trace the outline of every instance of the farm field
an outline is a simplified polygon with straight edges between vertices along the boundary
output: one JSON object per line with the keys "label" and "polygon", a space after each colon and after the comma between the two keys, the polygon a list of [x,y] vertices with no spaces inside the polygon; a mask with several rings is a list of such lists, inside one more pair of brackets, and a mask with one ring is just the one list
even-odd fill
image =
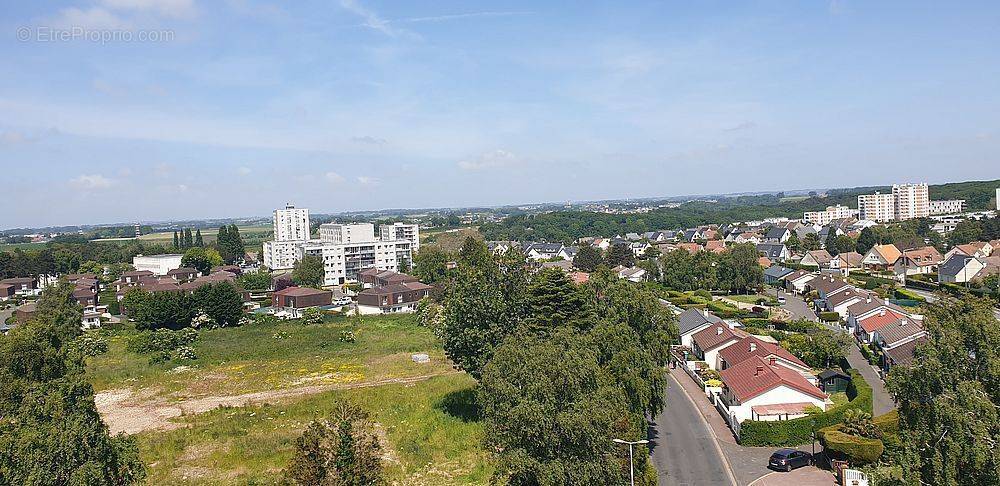
{"label": "farm field", "polygon": [[[149,467],[149,484],[222,484],[273,483],[290,457],[297,437],[310,420],[324,416],[340,399],[354,402],[371,412],[385,438],[387,472],[394,481],[407,484],[462,484],[487,482],[492,472],[480,447],[481,425],[475,420],[474,379],[454,370],[430,330],[418,325],[414,315],[351,317],[329,315],[321,325],[290,321],[199,331],[199,338],[191,346],[197,359],[150,364],[150,355],[127,351],[127,341],[138,333],[132,329],[104,330],[109,346],[108,353],[88,359],[87,376],[97,392],[98,409],[113,432],[136,433],[145,462]],[[411,353],[428,353],[431,363],[413,363]],[[354,332],[355,343],[340,340],[344,331]]]}
{"label": "farm field", "polygon": [[[269,233],[273,231],[272,226],[238,226],[240,233],[245,242],[263,239]],[[173,231],[146,234],[139,237],[139,241],[169,245],[173,243]],[[218,228],[207,228],[200,230],[205,243],[215,243],[218,232]]]}
{"label": "farm field", "polygon": [[446,230],[429,230],[420,234],[421,244],[427,246],[436,246],[447,251],[452,252],[457,251],[467,237],[471,236],[477,239],[483,239],[483,235],[479,232],[478,227],[465,227]]}

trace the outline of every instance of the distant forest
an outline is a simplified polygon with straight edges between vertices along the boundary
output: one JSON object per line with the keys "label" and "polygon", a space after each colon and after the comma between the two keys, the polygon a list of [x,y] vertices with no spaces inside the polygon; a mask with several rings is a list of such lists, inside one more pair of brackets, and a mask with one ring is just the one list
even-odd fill
{"label": "distant forest", "polygon": [[[733,197],[713,202],[696,201],[683,204],[679,207],[658,209],[644,214],[610,214],[581,211],[559,211],[547,213],[513,215],[498,223],[483,224],[479,230],[487,240],[547,241],[569,243],[582,236],[611,236],[632,232],[681,229],[711,223],[721,224],[775,217],[801,218],[803,212],[821,210],[828,206],[838,204],[856,207],[858,195],[877,191],[888,192],[892,187],[884,186],[830,190],[826,197],[809,197],[802,199],[783,199],[783,194]],[[992,208],[996,188],[1000,186],[1000,180],[929,185],[931,200],[966,199],[969,210],[983,210]]]}

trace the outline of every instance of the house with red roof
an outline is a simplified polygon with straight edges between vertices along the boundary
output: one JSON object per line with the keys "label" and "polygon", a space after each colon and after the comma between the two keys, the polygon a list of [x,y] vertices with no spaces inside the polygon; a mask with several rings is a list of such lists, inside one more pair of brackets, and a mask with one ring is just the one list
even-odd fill
{"label": "house with red roof", "polygon": [[700,360],[706,362],[711,369],[718,369],[718,363],[717,354],[724,348],[740,341],[749,334],[736,329],[731,329],[725,322],[718,322],[713,325],[706,328],[694,334],[691,340],[693,353]]}
{"label": "house with red roof", "polygon": [[814,406],[824,411],[831,404],[828,395],[811,383],[797,371],[780,365],[773,365],[759,356],[753,356],[720,372],[723,387],[717,398],[717,407],[726,417],[729,424],[737,424],[746,420],[765,421],[787,420],[806,416],[809,408]]}
{"label": "house with red roof", "polygon": [[898,325],[900,321],[913,320],[910,316],[904,313],[886,307],[881,309],[876,313],[872,313],[861,319],[857,320],[857,326],[855,330],[855,334],[860,341],[867,344],[873,343],[876,333],[880,330],[891,325]]}
{"label": "house with red roof", "polygon": [[751,358],[758,357],[764,360],[771,366],[782,366],[802,374],[807,380],[812,382],[816,379],[811,373],[811,369],[808,365],[788,351],[775,343],[768,342],[751,335],[734,344],[720,350],[717,355],[719,370],[725,370]]}

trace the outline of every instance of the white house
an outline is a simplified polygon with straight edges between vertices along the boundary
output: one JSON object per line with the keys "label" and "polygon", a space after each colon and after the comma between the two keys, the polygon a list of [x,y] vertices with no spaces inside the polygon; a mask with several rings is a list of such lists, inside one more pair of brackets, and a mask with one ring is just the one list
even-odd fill
{"label": "white house", "polygon": [[748,334],[740,330],[732,329],[724,323],[718,323],[692,335],[692,347],[694,355],[702,361],[706,362],[709,368],[717,370],[718,362],[717,358],[719,351],[742,340]]}
{"label": "white house", "polygon": [[946,260],[939,268],[938,279],[939,283],[964,283],[972,281],[981,272],[987,267],[988,263],[986,259],[978,256],[972,256],[956,253]]}
{"label": "white house", "polygon": [[783,366],[771,365],[762,358],[755,356],[720,372],[724,386],[718,397],[720,412],[726,413],[729,423],[739,423],[746,420],[767,421],[786,420],[807,416],[806,412],[811,406],[825,411],[829,403],[828,396],[799,373]]}
{"label": "white house", "polygon": [[932,246],[926,246],[924,247],[902,251],[901,255],[894,264],[894,273],[899,277],[921,274],[931,273],[937,270],[939,265],[944,261],[940,253]]}
{"label": "white house", "polygon": [[788,275],[785,279],[786,285],[792,290],[797,293],[805,293],[807,285],[814,279],[819,276],[815,274],[804,270],[798,270]]}
{"label": "white house", "polygon": [[897,247],[891,243],[887,245],[874,245],[865,255],[862,260],[862,264],[865,268],[884,269],[888,269],[892,267],[901,254]]}
{"label": "white house", "polygon": [[727,325],[722,319],[712,314],[707,309],[700,309],[692,308],[681,312],[678,316],[678,325],[680,336],[681,345],[689,348],[693,347],[692,339],[695,334],[705,329],[714,324]]}

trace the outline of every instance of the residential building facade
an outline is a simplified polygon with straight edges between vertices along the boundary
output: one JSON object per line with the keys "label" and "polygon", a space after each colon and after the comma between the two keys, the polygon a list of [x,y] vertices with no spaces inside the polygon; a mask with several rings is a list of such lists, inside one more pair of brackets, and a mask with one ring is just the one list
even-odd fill
{"label": "residential building facade", "polygon": [[894,218],[899,221],[917,218],[926,217],[929,215],[929,203],[928,186],[925,182],[915,184],[901,184],[893,185],[892,191],[895,207]]}
{"label": "residential building facade", "polygon": [[928,210],[929,215],[943,215],[959,213],[963,212],[966,207],[966,201],[963,199],[957,199],[955,200],[949,200],[929,201]]}
{"label": "residential building facade", "polygon": [[380,225],[379,229],[380,233],[380,238],[385,241],[388,240],[403,240],[410,241],[412,250],[415,252],[419,250],[419,224],[409,224],[397,222],[390,225],[386,224]]}
{"label": "residential building facade", "polygon": [[274,241],[304,241],[310,239],[310,225],[309,210],[306,208],[297,208],[291,204],[286,204],[285,209],[278,209],[274,210],[273,217]]}
{"label": "residential building facade", "polygon": [[868,220],[879,222],[885,222],[892,221],[895,217],[895,207],[893,194],[883,194],[876,192],[875,194],[859,195],[858,197],[859,219]]}
{"label": "residential building facade", "polygon": [[858,216],[859,210],[850,208],[842,205],[837,205],[833,206],[829,206],[823,211],[804,212],[803,221],[819,225],[828,225],[832,220],[849,218]]}
{"label": "residential building facade", "polygon": [[181,267],[181,263],[183,256],[182,254],[162,254],[160,255],[150,255],[146,256],[140,255],[133,257],[133,266],[136,271],[148,271],[157,276],[165,276],[170,271]]}

